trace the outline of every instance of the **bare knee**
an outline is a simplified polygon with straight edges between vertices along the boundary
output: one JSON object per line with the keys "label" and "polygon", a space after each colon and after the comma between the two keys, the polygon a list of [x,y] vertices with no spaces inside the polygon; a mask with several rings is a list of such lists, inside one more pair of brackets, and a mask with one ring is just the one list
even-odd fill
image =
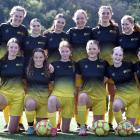
{"label": "bare knee", "polygon": [[25,103],[25,107],[27,111],[34,111],[35,110],[37,105],[35,100],[31,99],[27,99]]}
{"label": "bare knee", "polygon": [[113,103],[113,110],[114,112],[118,112],[123,108],[123,104],[122,100],[118,99],[116,99]]}
{"label": "bare knee", "polygon": [[49,112],[53,112],[56,111],[58,101],[57,100],[56,96],[50,96],[48,100],[48,110]]}
{"label": "bare knee", "polygon": [[81,105],[86,105],[88,100],[88,97],[86,93],[81,93],[79,96],[78,100],[78,104]]}

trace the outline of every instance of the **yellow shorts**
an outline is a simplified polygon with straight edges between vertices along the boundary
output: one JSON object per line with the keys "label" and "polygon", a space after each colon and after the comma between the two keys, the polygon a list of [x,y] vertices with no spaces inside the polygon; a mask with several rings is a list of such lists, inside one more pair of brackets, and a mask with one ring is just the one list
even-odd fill
{"label": "yellow shorts", "polygon": [[31,99],[35,100],[37,104],[36,113],[36,117],[39,118],[47,118],[47,112],[48,108],[47,107],[48,101],[48,97],[39,96],[30,94],[27,94],[25,97],[24,103],[25,103],[27,99]]}
{"label": "yellow shorts", "polygon": [[72,118],[74,115],[74,97],[64,97],[56,96],[58,101],[60,104],[62,115],[63,118]]}
{"label": "yellow shorts", "polygon": [[91,105],[94,115],[104,115],[106,111],[106,95],[107,95],[105,86],[100,84],[94,84],[94,86],[92,85],[88,85],[91,87],[86,87],[85,89],[80,92],[81,93],[87,93],[87,94],[89,98],[90,103],[92,106]]}
{"label": "yellow shorts", "polygon": [[15,88],[15,91],[11,92],[7,92],[7,91],[0,90],[0,95],[4,96],[7,101],[7,102],[10,107],[10,115],[13,116],[21,116],[23,111],[24,103],[24,90],[21,90],[21,92],[19,92],[19,89],[17,93]]}
{"label": "yellow shorts", "polygon": [[134,86],[130,86],[132,87],[125,88],[127,89],[123,88],[120,90],[120,89],[117,91],[116,92],[115,99],[121,99],[123,102],[126,108],[126,117],[129,118],[136,118],[138,116],[139,98],[139,93],[138,89]]}
{"label": "yellow shorts", "polygon": [[87,46],[83,47],[77,47],[76,49],[76,45],[72,50],[72,60],[74,60],[76,62],[84,58],[87,58],[86,47]]}

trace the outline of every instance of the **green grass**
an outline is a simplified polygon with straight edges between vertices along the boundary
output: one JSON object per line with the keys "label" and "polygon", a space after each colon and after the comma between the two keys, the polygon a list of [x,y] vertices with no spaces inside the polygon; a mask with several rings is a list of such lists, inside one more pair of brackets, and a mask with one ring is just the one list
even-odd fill
{"label": "green grass", "polygon": [[[2,132],[2,131],[4,124],[3,114],[1,112],[0,114],[0,140],[44,140],[42,139],[47,140],[45,139],[52,140],[130,140],[134,139],[135,140],[139,140],[140,138],[140,133],[136,134],[131,135],[133,136],[125,137],[116,136],[113,134],[109,134],[108,136],[104,137],[99,137],[90,132],[88,132],[88,135],[83,137],[79,136],[78,137],[78,132],[74,131],[76,130],[76,124],[74,120],[72,120],[71,126],[71,130],[76,132],[67,133],[63,133],[59,132],[57,137],[39,137],[34,135],[32,136],[27,136],[25,132],[24,133],[16,134],[11,134],[4,132]],[[92,114],[90,114],[89,117],[90,118],[88,122],[90,124],[91,124],[92,116]],[[25,118],[24,120],[24,125],[27,130],[27,123]]]}

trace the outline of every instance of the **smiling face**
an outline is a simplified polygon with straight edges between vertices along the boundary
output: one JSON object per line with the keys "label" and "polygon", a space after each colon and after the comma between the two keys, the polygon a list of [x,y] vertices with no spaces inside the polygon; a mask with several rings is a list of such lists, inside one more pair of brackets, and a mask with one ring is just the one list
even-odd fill
{"label": "smiling face", "polygon": [[65,19],[61,17],[60,17],[54,20],[54,27],[56,31],[62,32],[64,28],[65,24]]}
{"label": "smiling face", "polygon": [[22,11],[15,11],[11,16],[11,24],[17,27],[21,25],[23,21],[24,17],[24,12]]}
{"label": "smiling face", "polygon": [[116,47],[113,51],[112,55],[112,59],[114,64],[118,64],[122,63],[123,57],[123,51],[120,47]]}
{"label": "smiling face", "polygon": [[37,67],[43,67],[44,61],[45,61],[45,57],[43,53],[41,52],[35,52],[33,56],[34,66]]}
{"label": "smiling face", "polygon": [[76,24],[77,28],[84,28],[87,22],[87,18],[84,13],[80,12],[75,15],[75,20],[74,20]]}
{"label": "smiling face", "polygon": [[15,55],[16,57],[19,52],[19,45],[18,44],[14,42],[10,42],[8,45],[8,54],[9,56],[13,56],[14,57]]}
{"label": "smiling face", "polygon": [[99,54],[100,50],[98,46],[98,45],[93,42],[89,42],[87,45],[86,50],[89,58],[97,58]]}
{"label": "smiling face", "polygon": [[41,25],[39,21],[37,20],[32,20],[30,24],[31,34],[34,34],[39,35],[41,32]]}
{"label": "smiling face", "polygon": [[60,47],[59,50],[61,57],[62,60],[69,60],[71,55],[71,51],[69,47],[65,46],[66,47]]}
{"label": "smiling face", "polygon": [[102,8],[101,8],[98,13],[99,17],[99,20],[102,22],[109,22],[111,20],[112,16],[112,11],[108,8],[104,8],[106,7]]}
{"label": "smiling face", "polygon": [[134,24],[129,21],[128,19],[122,18],[121,23],[122,32],[125,34],[128,34],[133,32],[134,28]]}

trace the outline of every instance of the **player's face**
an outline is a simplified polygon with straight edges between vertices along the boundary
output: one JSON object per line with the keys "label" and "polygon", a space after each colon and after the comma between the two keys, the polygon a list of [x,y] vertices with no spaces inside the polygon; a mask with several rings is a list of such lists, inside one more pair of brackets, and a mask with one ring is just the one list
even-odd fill
{"label": "player's face", "polygon": [[112,16],[112,14],[110,10],[108,9],[102,9],[99,14],[99,17],[102,22],[109,22],[111,20]]}
{"label": "player's face", "polygon": [[79,13],[79,15],[78,13],[75,19],[76,26],[79,28],[84,28],[87,22],[87,20],[84,14],[83,13]]}
{"label": "player's face", "polygon": [[100,51],[99,47],[95,44],[89,44],[86,49],[87,51],[88,57],[93,58],[98,57],[98,55]]}
{"label": "player's face", "polygon": [[139,60],[140,62],[140,52],[139,50],[137,55]]}
{"label": "player's face", "polygon": [[112,57],[113,63],[118,64],[120,64],[122,62],[123,58],[123,51],[121,49],[117,49],[113,51]]}
{"label": "player's face", "polygon": [[16,56],[18,54],[19,50],[19,45],[17,43],[11,42],[10,44],[9,42],[8,50],[8,54],[11,56]]}
{"label": "player's face", "polygon": [[132,32],[133,32],[134,25],[127,20],[128,19],[124,19],[121,21],[121,25],[122,31],[124,34],[128,34]]}
{"label": "player's face", "polygon": [[54,26],[57,31],[62,32],[64,28],[65,24],[65,19],[63,18],[59,18],[55,20],[54,21]]}
{"label": "player's face", "polygon": [[40,34],[41,32],[41,24],[37,21],[35,21],[30,24],[31,33],[34,34]]}
{"label": "player's face", "polygon": [[11,19],[12,17],[12,22],[11,20],[12,25],[16,26],[17,27],[21,25],[23,21],[24,17],[24,12],[22,11],[17,11],[12,15]]}
{"label": "player's face", "polygon": [[35,52],[33,57],[34,65],[37,66],[43,66],[43,65],[45,58],[45,57],[42,52]]}
{"label": "player's face", "polygon": [[71,56],[71,52],[69,48],[67,47],[63,47],[59,49],[60,55],[61,55],[61,59],[65,60],[69,60],[70,56]]}

